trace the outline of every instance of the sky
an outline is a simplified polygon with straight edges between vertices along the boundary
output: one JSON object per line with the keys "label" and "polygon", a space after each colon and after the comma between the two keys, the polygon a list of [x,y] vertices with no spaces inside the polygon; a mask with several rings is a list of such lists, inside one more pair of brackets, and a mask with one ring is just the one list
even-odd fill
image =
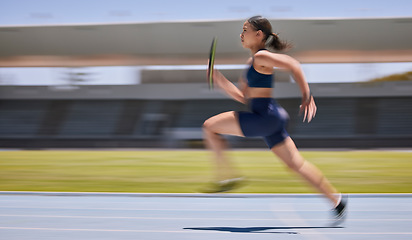
{"label": "sky", "polygon": [[[39,25],[95,24],[179,21],[205,21],[239,19],[245,19],[254,15],[261,15],[272,19],[308,19],[377,18],[412,17],[412,0],[347,0],[343,1],[323,0],[294,0],[282,1],[260,0],[247,1],[243,0],[177,0],[173,1],[169,0],[0,0],[0,26]],[[308,82],[357,82],[401,72],[412,71],[412,63],[371,63],[367,64],[303,64],[303,68],[307,76]],[[0,69],[0,84],[18,83],[22,85],[34,84],[27,81],[25,76],[37,72],[53,79],[56,75],[56,69],[35,69],[29,68],[24,71],[18,68]],[[96,68],[89,71],[100,71],[100,80],[95,82],[102,84],[110,83],[110,78],[104,79],[104,76],[113,76],[106,70]],[[135,71],[135,69],[123,68],[111,68],[115,70],[117,75],[119,71]],[[129,84],[136,81],[128,79],[124,84]],[[338,77],[334,79],[330,79],[331,74]],[[122,75],[132,75],[127,72]],[[36,84],[51,84],[45,82]]]}

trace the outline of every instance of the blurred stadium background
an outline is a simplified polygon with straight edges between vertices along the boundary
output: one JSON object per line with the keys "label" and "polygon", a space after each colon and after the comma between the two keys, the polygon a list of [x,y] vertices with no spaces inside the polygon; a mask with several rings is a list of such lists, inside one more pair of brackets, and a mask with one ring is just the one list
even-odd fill
{"label": "blurred stadium background", "polygon": [[[238,40],[243,20],[174,22],[14,26],[0,26],[0,148],[147,148],[151,147],[172,148],[203,148],[201,127],[204,120],[220,112],[246,108],[217,91],[209,91],[205,79],[205,73],[210,42],[214,35],[218,37],[217,65],[227,77],[236,82],[243,69],[248,53],[241,46]],[[318,104],[318,114],[311,124],[303,124],[298,114],[300,99],[299,90],[290,77],[289,73],[276,70],[274,95],[291,116],[289,131],[299,147],[312,148],[396,148],[412,146],[412,73],[402,72],[380,80],[335,82],[337,75],[331,74],[329,83],[311,82],[310,86]],[[305,64],[325,64],[325,73],[330,64],[363,63],[412,63],[412,18],[378,18],[374,19],[271,19],[272,24],[284,39],[290,40],[296,47],[289,53]],[[231,145],[236,148],[266,148],[262,140],[230,137]],[[369,71],[366,66],[359,71]]]}

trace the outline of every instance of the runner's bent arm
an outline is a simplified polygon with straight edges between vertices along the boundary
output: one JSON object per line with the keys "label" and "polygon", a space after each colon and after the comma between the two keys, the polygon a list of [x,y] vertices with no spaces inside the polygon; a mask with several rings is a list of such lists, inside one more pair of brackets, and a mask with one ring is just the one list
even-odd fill
{"label": "runner's bent arm", "polygon": [[302,95],[302,103],[300,107],[300,111],[304,113],[304,117],[303,121],[308,120],[309,123],[316,114],[317,108],[314,100],[311,94],[309,86],[305,78],[303,71],[299,62],[295,59],[289,56],[284,54],[280,54],[272,53],[265,51],[260,51],[255,54],[255,64],[264,66],[272,68],[275,67],[283,68],[291,71],[295,81],[298,85],[301,91]]}
{"label": "runner's bent arm", "polygon": [[235,100],[244,104],[246,103],[245,96],[243,92],[225,77],[223,75],[220,71],[216,70],[214,70],[213,74],[213,78],[216,83],[224,92]]}

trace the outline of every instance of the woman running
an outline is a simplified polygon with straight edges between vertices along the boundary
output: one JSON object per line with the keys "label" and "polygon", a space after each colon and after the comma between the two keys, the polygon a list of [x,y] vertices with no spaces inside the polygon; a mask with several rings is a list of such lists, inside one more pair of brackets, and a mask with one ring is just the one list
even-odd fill
{"label": "woman running", "polygon": [[219,135],[231,135],[243,137],[254,137],[259,136],[263,137],[270,150],[284,162],[288,167],[301,176],[311,185],[328,198],[333,203],[336,222],[340,222],[344,219],[346,204],[346,199],[329,183],[320,170],[302,157],[286,130],[286,126],[289,119],[287,112],[276,103],[272,96],[273,67],[286,69],[291,72],[302,93],[302,102],[300,106],[300,111],[303,115],[303,121],[310,122],[315,116],[317,108],[313,96],[312,96],[299,62],[290,56],[269,51],[269,49],[277,52],[289,48],[289,44],[280,40],[277,34],[273,33],[271,24],[267,19],[260,16],[256,16],[245,21],[240,38],[243,47],[250,50],[252,56],[247,62],[250,66],[244,77],[240,78],[239,89],[216,70],[212,73],[215,84],[235,100],[245,104],[249,104],[251,112],[233,111],[221,113],[206,120],[203,125],[204,136],[207,147],[214,152],[217,182],[207,192],[220,192],[229,191],[242,185],[243,179],[237,175],[224,153],[226,146],[225,140]]}

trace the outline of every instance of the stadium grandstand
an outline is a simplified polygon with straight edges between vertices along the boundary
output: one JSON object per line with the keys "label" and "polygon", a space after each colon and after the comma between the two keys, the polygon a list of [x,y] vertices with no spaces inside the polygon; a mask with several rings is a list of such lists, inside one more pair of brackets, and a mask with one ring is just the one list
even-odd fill
{"label": "stadium grandstand", "polygon": [[[237,45],[241,20],[233,21],[175,22],[116,24],[0,27],[0,148],[80,148],[84,147],[115,148],[182,147],[197,148],[202,147],[202,122],[209,117],[223,111],[247,109],[242,105],[232,100],[218,91],[210,91],[205,80],[206,62],[212,36],[218,36],[217,63],[227,77],[235,82],[242,73],[242,67],[249,54]],[[298,114],[300,91],[287,72],[276,70],[274,96],[290,115],[288,130],[299,147],[314,148],[385,148],[412,147],[412,83],[406,74],[395,81],[378,81],[335,83],[310,83],[318,108],[317,118],[309,124],[303,123]],[[412,18],[388,18],[384,19],[341,19],[271,20],[285,39],[291,40],[296,47],[289,53],[303,63],[363,63],[412,62]],[[237,148],[266,147],[261,139],[229,137],[232,146]],[[104,75],[110,82],[102,84],[94,82],[103,76],[108,68],[124,70]],[[44,84],[16,84],[20,78],[34,82],[47,82]]]}

